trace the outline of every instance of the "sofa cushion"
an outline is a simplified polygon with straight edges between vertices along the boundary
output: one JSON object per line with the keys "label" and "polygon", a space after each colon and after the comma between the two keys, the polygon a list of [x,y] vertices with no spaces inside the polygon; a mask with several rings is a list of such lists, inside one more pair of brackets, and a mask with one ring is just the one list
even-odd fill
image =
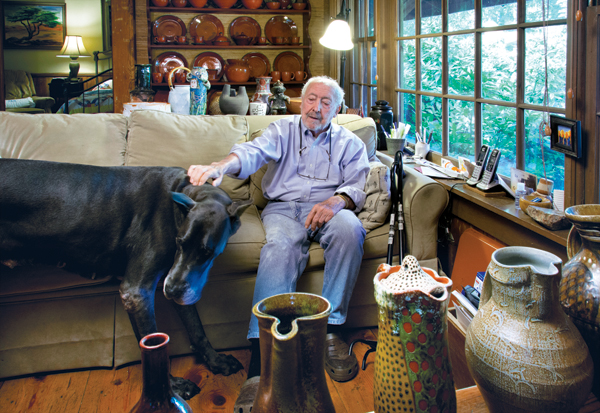
{"label": "sofa cushion", "polygon": [[34,83],[30,73],[23,70],[4,70],[5,95],[5,99],[17,99],[30,97],[36,94]]}
{"label": "sofa cushion", "polygon": [[383,225],[387,218],[390,210],[391,204],[390,200],[391,196],[390,187],[390,172],[387,166],[378,161],[376,162],[370,162],[370,168],[365,187],[366,199],[362,210],[358,213],[358,217],[363,224],[363,227],[368,231]]}
{"label": "sofa cushion", "polygon": [[[125,164],[129,166],[178,166],[186,169],[193,164],[209,165],[226,157],[234,144],[246,141],[247,125],[245,118],[241,116],[189,116],[150,110],[133,111],[129,118],[128,146]],[[248,188],[248,180],[241,180],[225,177],[220,187],[228,193],[233,199],[247,199],[249,195]]]}
{"label": "sofa cushion", "polygon": [[40,114],[35,115],[18,113],[0,112],[0,127],[2,134],[0,141],[0,157],[7,158],[32,159],[62,162],[67,162],[103,166],[118,166],[123,165],[127,130],[127,120],[122,114],[84,114],[74,115]]}

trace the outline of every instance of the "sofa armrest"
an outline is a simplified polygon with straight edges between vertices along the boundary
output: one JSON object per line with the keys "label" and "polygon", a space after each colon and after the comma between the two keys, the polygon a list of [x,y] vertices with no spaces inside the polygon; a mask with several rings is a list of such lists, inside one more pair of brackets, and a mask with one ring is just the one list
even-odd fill
{"label": "sofa armrest", "polygon": [[35,107],[38,108],[45,109],[43,110],[47,113],[52,113],[51,109],[55,102],[55,99],[51,97],[46,97],[32,96],[33,101],[34,99]]}
{"label": "sofa armrest", "polygon": [[[449,195],[443,185],[433,179],[422,174],[409,167],[405,167],[405,176],[403,180],[403,195],[404,227],[407,253],[416,256],[420,261],[437,258],[438,221],[449,201]],[[391,167],[393,158],[378,151],[377,155],[381,162]]]}

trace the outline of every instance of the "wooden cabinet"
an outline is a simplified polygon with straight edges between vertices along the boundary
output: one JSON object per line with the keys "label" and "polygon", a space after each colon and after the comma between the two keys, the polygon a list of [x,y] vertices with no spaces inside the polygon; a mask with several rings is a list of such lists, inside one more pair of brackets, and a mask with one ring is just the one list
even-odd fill
{"label": "wooden cabinet", "polygon": [[[228,59],[242,59],[246,54],[254,52],[262,53],[269,61],[272,72],[275,60],[280,53],[290,51],[300,56],[304,63],[304,69],[310,78],[309,62],[312,48],[308,29],[311,15],[310,2],[305,10],[288,9],[284,10],[233,8],[229,9],[213,8],[199,8],[187,7],[183,8],[167,7],[156,7],[148,0],[147,7],[148,37],[148,47],[149,61],[153,64],[158,56],[167,51],[175,51],[184,56],[190,69],[198,54],[208,51],[219,54],[224,61]],[[261,28],[261,36],[265,36],[265,26],[270,19],[275,16],[286,16],[296,23],[300,40],[300,45],[285,44],[281,45],[256,45],[236,46],[229,32],[231,22],[241,16],[248,16],[256,20]],[[203,45],[192,44],[189,33],[192,20],[197,16],[207,14],[214,15],[223,23],[224,31],[223,35],[227,37],[231,45],[227,46]],[[157,19],[165,15],[177,16],[185,25],[189,43],[184,45],[175,43],[161,44],[155,43],[152,31],[152,26]],[[223,78],[215,82],[211,81],[211,85],[219,88],[224,84],[253,86],[257,83],[252,79],[244,83],[227,82]],[[295,80],[285,82],[286,87],[302,86],[304,81]],[[160,84],[153,83],[153,87],[160,89],[167,87],[166,79]]]}

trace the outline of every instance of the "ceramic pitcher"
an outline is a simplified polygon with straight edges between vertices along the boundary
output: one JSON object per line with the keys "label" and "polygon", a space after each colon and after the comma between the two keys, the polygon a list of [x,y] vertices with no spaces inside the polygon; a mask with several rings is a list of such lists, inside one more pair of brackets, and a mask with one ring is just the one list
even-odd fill
{"label": "ceramic pitcher", "polygon": [[448,349],[447,326],[447,312],[452,282],[449,278],[440,276],[434,270],[420,267],[415,257],[407,255],[400,266],[380,265],[374,280],[376,300],[379,308],[378,339],[375,367],[374,399],[376,412],[456,412],[456,398]]}
{"label": "ceramic pitcher", "polygon": [[579,332],[562,309],[559,302],[559,287],[562,263],[558,257],[548,252],[526,247],[506,247],[495,251],[486,272],[479,308],[467,330],[465,349],[468,368],[491,412],[577,412],[589,395],[592,382],[592,362],[588,349]]}
{"label": "ceramic pitcher", "polygon": [[571,206],[565,210],[565,216],[574,225],[569,233],[567,245],[567,253],[569,260],[564,267],[560,287],[560,300],[564,309],[579,330],[587,344],[594,362],[594,382],[592,390],[596,396],[600,398],[600,205],[594,204]]}
{"label": "ceramic pitcher", "polygon": [[273,296],[258,302],[253,309],[253,314],[258,318],[261,359],[261,372],[260,381],[252,412],[257,413],[293,412],[298,413],[334,413],[335,409],[327,385],[324,368],[325,342],[328,317],[331,311],[331,304],[324,298],[316,295],[304,293],[288,293]]}
{"label": "ceramic pitcher", "polygon": [[168,101],[171,106],[171,111],[176,114],[189,115],[190,113],[190,85],[176,85],[173,88],[173,76],[176,71],[181,70],[192,72],[187,67],[176,67],[170,71],[167,78],[167,82],[170,89]]}

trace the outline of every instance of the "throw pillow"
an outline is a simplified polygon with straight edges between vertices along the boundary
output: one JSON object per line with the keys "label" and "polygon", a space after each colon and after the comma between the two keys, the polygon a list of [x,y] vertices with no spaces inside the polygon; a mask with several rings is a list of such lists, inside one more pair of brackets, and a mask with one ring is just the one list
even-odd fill
{"label": "throw pillow", "polygon": [[25,98],[15,99],[10,100],[6,100],[5,103],[6,109],[23,108],[31,108],[35,107],[35,103],[32,98],[33,97],[29,97]]}
{"label": "throw pillow", "polygon": [[[263,194],[262,187],[262,180],[267,170],[268,165],[265,165],[256,172],[250,176],[250,196],[253,200],[253,202],[258,208],[262,209],[266,206],[268,202]],[[250,141],[257,137],[262,135],[266,128],[262,128],[264,129],[259,129],[252,133],[250,137]]]}
{"label": "throw pillow", "polygon": [[366,200],[363,209],[357,214],[367,232],[384,224],[388,216],[391,206],[390,171],[388,167],[382,163],[375,161],[370,163],[370,169],[365,186]]}

